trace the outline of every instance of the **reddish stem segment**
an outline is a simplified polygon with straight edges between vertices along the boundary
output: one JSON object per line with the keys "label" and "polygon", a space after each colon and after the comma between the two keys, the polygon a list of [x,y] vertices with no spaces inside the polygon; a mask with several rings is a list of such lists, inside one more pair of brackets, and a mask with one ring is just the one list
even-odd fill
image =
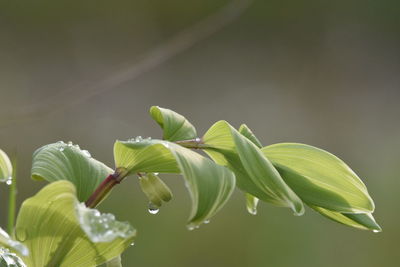
{"label": "reddish stem segment", "polygon": [[115,172],[114,173],[109,175],[96,189],[85,203],[86,206],[90,208],[95,208],[105,197],[115,185],[120,183],[123,178],[124,177],[121,177],[119,173]]}

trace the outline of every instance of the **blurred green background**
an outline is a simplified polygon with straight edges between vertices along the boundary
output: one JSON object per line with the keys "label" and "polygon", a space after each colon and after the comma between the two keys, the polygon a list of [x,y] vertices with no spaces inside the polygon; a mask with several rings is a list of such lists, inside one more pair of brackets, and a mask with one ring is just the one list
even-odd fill
{"label": "blurred green background", "polygon": [[[123,182],[100,207],[101,211],[114,212],[120,220],[129,220],[138,230],[137,241],[123,255],[124,266],[212,266],[305,266],[399,266],[400,258],[399,248],[400,152],[400,2],[393,0],[367,1],[282,0],[228,1],[222,0],[184,1],[180,0],[114,1],[0,1],[0,147],[9,154],[18,156],[18,204],[36,192],[45,184],[30,180],[31,155],[37,147],[60,140],[72,141],[90,152],[96,158],[113,167],[113,140],[141,136],[161,137],[161,131],[148,114],[149,106],[154,105],[170,108],[186,116],[202,135],[216,120],[225,119],[237,126],[244,122],[253,129],[265,145],[285,141],[302,142],[323,148],[339,156],[355,170],[367,185],[377,207],[374,215],[385,231],[378,234],[356,230],[332,222],[310,210],[302,217],[294,217],[289,210],[261,203],[257,217],[247,214],[242,193],[237,191],[222,211],[208,224],[195,231],[188,231],[185,226],[190,207],[190,200],[180,176],[163,176],[174,192],[174,200],[164,206],[156,216],[147,213],[147,201],[134,177]],[[0,185],[0,222],[4,228],[6,220],[7,187]]]}

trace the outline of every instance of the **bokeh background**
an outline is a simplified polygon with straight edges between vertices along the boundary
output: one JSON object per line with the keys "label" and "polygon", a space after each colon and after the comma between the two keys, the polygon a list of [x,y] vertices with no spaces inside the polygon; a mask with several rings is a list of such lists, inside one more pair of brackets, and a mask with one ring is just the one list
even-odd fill
{"label": "bokeh background", "polygon": [[[399,266],[400,131],[400,3],[395,0],[332,1],[318,0],[278,0],[230,1],[222,0],[184,1],[180,0],[54,1],[12,1],[0,0],[0,147],[9,154],[18,158],[18,204],[46,184],[30,180],[31,155],[37,147],[60,140],[72,141],[89,150],[94,157],[113,167],[113,140],[141,136],[161,137],[161,132],[148,114],[149,106],[154,105],[170,108],[186,116],[202,135],[216,120],[225,119],[237,126],[244,122],[257,134],[264,144],[288,141],[307,143],[328,150],[345,160],[359,175],[367,185],[377,207],[374,215],[385,231],[378,234],[352,229],[332,222],[308,209],[303,217],[294,217],[289,210],[261,203],[257,217],[247,214],[242,193],[237,191],[222,211],[209,224],[190,232],[184,227],[190,208],[190,200],[181,177],[170,175],[163,176],[174,192],[174,200],[163,207],[157,216],[147,213],[147,202],[134,177],[124,181],[100,207],[101,211],[112,212],[121,220],[130,221],[138,230],[138,240],[123,255],[124,266],[200,267],[239,266],[354,267]],[[6,220],[7,186],[0,185],[0,222],[4,228]]]}

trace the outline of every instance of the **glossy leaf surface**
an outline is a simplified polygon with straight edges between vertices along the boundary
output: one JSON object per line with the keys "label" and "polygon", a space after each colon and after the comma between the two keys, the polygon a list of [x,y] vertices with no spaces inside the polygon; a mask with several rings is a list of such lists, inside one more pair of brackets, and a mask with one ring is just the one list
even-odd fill
{"label": "glossy leaf surface", "polygon": [[251,141],[240,133],[225,121],[219,121],[212,126],[203,137],[203,141],[206,147],[205,151],[219,164],[228,166],[236,175],[238,187],[244,191],[264,201],[272,203],[279,206],[290,207],[296,214],[300,215],[304,213],[304,207],[302,202],[298,196],[288,187],[270,161],[264,156],[259,148]]}
{"label": "glossy leaf surface", "polygon": [[[24,201],[17,219],[16,230],[15,234],[17,239],[29,248],[30,253],[29,256],[23,258],[28,267],[44,267],[96,266],[106,262],[119,255],[132,243],[135,233],[133,232],[127,238],[117,237],[110,242],[93,243],[88,236],[82,229],[79,221],[78,202],[74,185],[68,181],[57,181],[46,186],[34,196]],[[114,231],[111,227],[109,230]]]}
{"label": "glossy leaf surface", "polygon": [[162,172],[181,173],[185,179],[186,184],[192,200],[192,208],[189,220],[189,228],[195,227],[212,217],[226,202],[232,193],[235,185],[235,178],[233,173],[228,169],[215,163],[209,159],[202,156],[190,150],[170,142],[161,140],[147,140],[149,139],[140,140],[134,139],[126,142],[117,141],[114,148],[115,159],[117,168],[125,168],[129,173],[144,172]]}
{"label": "glossy leaf surface", "polygon": [[46,180],[50,182],[61,180],[67,180],[73,183],[77,189],[78,199],[82,202],[86,200],[96,188],[113,170],[111,169],[101,162],[91,157],[90,153],[85,150],[81,150],[78,146],[71,143],[58,142],[56,143],[47,145],[40,148],[34,152],[31,174],[33,179],[38,180]]}
{"label": "glossy leaf surface", "polygon": [[374,209],[374,203],[369,195],[365,186],[355,173],[341,160],[330,153],[318,148],[307,145],[294,143],[282,143],[265,147],[262,150],[264,154],[274,165],[278,170],[286,182],[308,205],[315,206],[342,213],[371,213]]}
{"label": "glossy leaf surface", "polygon": [[162,108],[157,106],[153,106],[150,110],[150,114],[155,121],[160,125],[163,130],[163,139],[165,140],[174,141],[190,139],[197,137],[196,129],[194,127],[186,118],[179,114],[169,109]]}

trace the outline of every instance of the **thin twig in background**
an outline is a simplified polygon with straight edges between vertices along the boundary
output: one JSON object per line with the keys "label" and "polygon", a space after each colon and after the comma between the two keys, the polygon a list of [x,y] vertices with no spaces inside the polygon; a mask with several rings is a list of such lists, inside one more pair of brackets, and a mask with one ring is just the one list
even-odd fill
{"label": "thin twig in background", "polygon": [[[128,81],[131,81],[160,65],[199,42],[209,37],[234,21],[250,6],[253,0],[233,0],[216,12],[190,27],[177,34],[169,40],[144,55],[141,61],[130,64],[130,66],[111,73],[107,76],[93,81],[78,84],[68,88],[55,90],[57,93],[40,102],[24,108],[19,113],[2,119],[1,128],[14,124],[32,120],[36,120],[61,111],[82,103],[95,96],[111,90]],[[70,100],[65,102],[65,99],[70,99],[71,94],[75,96]]]}

